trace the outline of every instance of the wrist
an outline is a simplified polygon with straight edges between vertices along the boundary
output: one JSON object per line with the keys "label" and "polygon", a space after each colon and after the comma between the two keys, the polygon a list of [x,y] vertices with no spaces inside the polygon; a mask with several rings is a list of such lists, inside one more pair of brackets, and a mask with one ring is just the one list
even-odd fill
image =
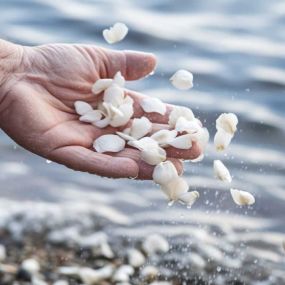
{"label": "wrist", "polygon": [[1,103],[4,99],[8,91],[9,90],[8,85],[9,80],[14,76],[12,76],[19,68],[20,64],[22,60],[23,53],[23,49],[22,47],[6,41],[0,39],[0,105],[2,104]]}

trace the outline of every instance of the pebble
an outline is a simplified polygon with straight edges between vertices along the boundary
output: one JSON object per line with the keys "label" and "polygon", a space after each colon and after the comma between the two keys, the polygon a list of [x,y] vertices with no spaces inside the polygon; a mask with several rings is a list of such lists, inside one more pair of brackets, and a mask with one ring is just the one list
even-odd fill
{"label": "pebble", "polygon": [[130,249],[128,252],[127,256],[128,258],[128,263],[135,268],[137,268],[141,266],[145,263],[145,257],[139,250],[135,249]]}
{"label": "pebble", "polygon": [[142,245],[143,250],[149,255],[152,255],[156,253],[165,253],[169,251],[169,244],[167,240],[162,236],[158,234],[151,234],[153,235],[149,235],[145,240]]}
{"label": "pebble", "polygon": [[156,277],[159,273],[158,269],[154,266],[148,265],[149,266],[145,266],[141,271],[141,276],[146,279],[152,279]]}
{"label": "pebble", "polygon": [[27,259],[22,262],[21,267],[23,269],[33,275],[34,274],[38,273],[40,270],[40,265],[38,261],[36,259],[30,258],[31,259]]}
{"label": "pebble", "polygon": [[0,262],[3,262],[6,258],[6,250],[5,246],[0,244]]}

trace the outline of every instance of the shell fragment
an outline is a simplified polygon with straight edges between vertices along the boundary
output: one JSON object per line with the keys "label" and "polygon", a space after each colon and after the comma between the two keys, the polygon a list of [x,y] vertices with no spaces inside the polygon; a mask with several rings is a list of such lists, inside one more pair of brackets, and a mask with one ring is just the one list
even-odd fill
{"label": "shell fragment", "polygon": [[77,114],[82,116],[93,110],[92,106],[89,104],[85,102],[81,101],[77,101],[74,103],[75,109]]}
{"label": "shell fragment", "polygon": [[175,87],[180,90],[185,90],[189,89],[193,87],[193,74],[186,70],[182,69],[175,72],[175,73],[170,79],[170,81],[174,87]]}
{"label": "shell fragment", "polygon": [[92,89],[92,93],[95,95],[97,95],[101,93],[111,86],[113,82],[113,80],[108,78],[106,79],[99,79],[93,84]]}
{"label": "shell fragment", "polygon": [[237,129],[238,119],[236,115],[232,113],[224,113],[220,115],[216,121],[216,126],[217,130],[222,129],[226,132],[232,135],[234,135]]}
{"label": "shell fragment", "polygon": [[84,115],[79,118],[80,121],[88,123],[94,123],[98,121],[102,118],[102,112],[98,110],[93,110],[91,111],[90,111]]}
{"label": "shell fragment", "polygon": [[225,165],[224,165],[222,161],[218,160],[214,160],[213,166],[214,172],[215,177],[225,182],[231,183],[232,179],[232,178],[229,171]]}
{"label": "shell fragment", "polygon": [[229,145],[230,144],[233,137],[232,135],[226,132],[222,129],[219,129],[215,135],[214,140],[214,144],[217,151],[224,151]]}
{"label": "shell fragment", "polygon": [[171,128],[175,128],[177,122],[180,117],[184,117],[186,120],[191,121],[195,119],[195,117],[191,109],[188,108],[183,106],[175,106],[171,112],[169,116],[169,120],[168,123]]}
{"label": "shell fragment", "polygon": [[253,195],[251,193],[244,191],[232,188],[230,191],[231,191],[231,195],[233,199],[236,204],[241,206],[244,205],[251,205],[255,203],[255,199]]}
{"label": "shell fragment", "polygon": [[100,153],[109,152],[118,152],[124,149],[125,145],[125,141],[120,137],[118,135],[108,134],[109,135],[104,135],[100,137],[95,140],[93,145],[95,150]]}
{"label": "shell fragment", "polygon": [[120,23],[118,22],[108,29],[103,30],[103,36],[106,41],[110,44],[113,44],[120,41],[124,39],[128,32],[128,28],[124,23]]}
{"label": "shell fragment", "polygon": [[185,135],[179,136],[173,139],[169,144],[170,145],[176,148],[183,149],[190,149],[192,146],[191,134],[187,134]]}
{"label": "shell fragment", "polygon": [[140,101],[140,104],[142,108],[146,113],[150,113],[153,112],[158,113],[162,115],[164,115],[166,112],[166,106],[160,99],[156,98],[146,97]]}
{"label": "shell fragment", "polygon": [[154,140],[161,146],[167,146],[170,142],[174,140],[177,135],[177,131],[175,130],[160,130],[156,132],[150,137]]}

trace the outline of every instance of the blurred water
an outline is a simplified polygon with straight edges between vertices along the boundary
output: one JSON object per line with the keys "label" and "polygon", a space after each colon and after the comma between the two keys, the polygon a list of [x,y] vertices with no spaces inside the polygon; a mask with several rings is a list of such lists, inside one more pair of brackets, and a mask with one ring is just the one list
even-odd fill
{"label": "blurred water", "polygon": [[[0,138],[0,190],[1,196],[19,206],[32,201],[39,201],[52,205],[70,203],[88,205],[100,214],[111,219],[120,214],[124,224],[108,230],[114,234],[143,235],[148,231],[160,231],[172,236],[195,231],[195,227],[205,228],[210,224],[238,230],[241,235],[248,232],[255,233],[266,232],[275,235],[284,233],[285,197],[285,67],[285,4],[283,0],[260,1],[233,0],[183,1],[157,0],[133,1],[121,0],[95,1],[63,0],[59,1],[39,0],[0,0],[0,37],[19,43],[29,45],[57,42],[80,42],[107,46],[101,35],[101,30],[117,21],[123,21],[131,28],[127,38],[114,47],[118,49],[135,49],[154,52],[158,57],[158,67],[156,73],[143,81],[129,84],[132,88],[161,98],[169,102],[189,106],[203,121],[214,136],[214,121],[220,112],[231,111],[237,113],[240,121],[238,134],[226,155],[216,154],[210,145],[206,158],[202,163],[187,165],[186,175],[192,188],[200,192],[201,198],[191,210],[178,206],[168,208],[162,194],[152,183],[123,180],[115,181],[86,174],[73,172],[53,163],[48,163],[16,146],[2,134]],[[256,197],[257,203],[251,209],[241,209],[233,204],[227,188],[213,179],[212,160],[216,158],[224,159],[234,176],[233,186],[252,192]],[[188,92],[178,92],[170,86],[168,79],[178,68],[185,68],[194,72],[195,82],[194,89]]]}

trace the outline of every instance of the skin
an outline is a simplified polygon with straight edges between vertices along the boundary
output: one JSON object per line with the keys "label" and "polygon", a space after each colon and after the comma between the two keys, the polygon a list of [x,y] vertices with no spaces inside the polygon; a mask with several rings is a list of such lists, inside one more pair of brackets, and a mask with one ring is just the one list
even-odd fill
{"label": "skin", "polygon": [[[112,78],[117,71],[121,71],[126,80],[136,80],[144,77],[154,70],[156,63],[155,57],[151,54],[128,51],[114,51],[90,45],[78,45],[52,44],[34,47],[24,47],[0,40],[0,126],[13,140],[26,149],[42,157],[64,165],[72,169],[113,178],[127,178],[148,179],[152,178],[153,167],[141,161],[138,150],[129,147],[119,153],[100,154],[95,152],[92,146],[95,139],[104,134],[120,131],[126,127],[101,129],[79,121],[74,109],[74,101],[82,100],[96,106],[97,101],[102,95],[95,97],[91,92],[91,88],[94,82],[101,78]],[[127,89],[125,93],[134,99],[134,117],[147,116],[153,123],[153,131],[167,128],[168,117],[173,106],[167,105],[167,113],[163,116],[156,113],[144,113],[139,104],[140,100],[146,96]],[[181,159],[193,159],[199,156],[201,152],[200,147],[194,143],[190,150],[179,150],[172,147],[166,149],[169,158],[175,165],[180,174],[183,170]]]}

